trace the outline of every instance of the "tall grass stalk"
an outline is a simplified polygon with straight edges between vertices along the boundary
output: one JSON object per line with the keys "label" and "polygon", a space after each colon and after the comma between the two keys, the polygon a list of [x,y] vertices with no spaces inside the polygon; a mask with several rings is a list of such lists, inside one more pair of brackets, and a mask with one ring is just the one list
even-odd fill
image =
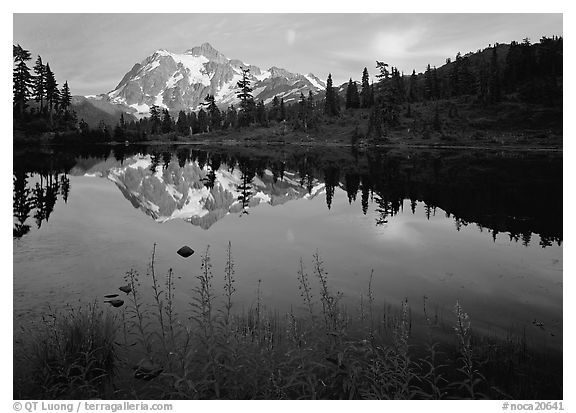
{"label": "tall grass stalk", "polygon": [[329,289],[328,284],[328,275],[324,268],[324,265],[317,250],[313,256],[314,272],[320,284],[320,300],[322,305],[325,327],[328,333],[332,335],[339,335],[342,327],[340,317],[338,304],[341,297],[341,293],[332,294]]}
{"label": "tall grass stalk", "polygon": [[309,277],[305,270],[302,258],[300,258],[298,273],[298,287],[302,298],[308,310],[311,322],[315,321],[314,320],[314,316],[313,297],[309,280]]}
{"label": "tall grass stalk", "polygon": [[212,317],[212,310],[214,298],[214,294],[212,288],[212,281],[213,277],[211,260],[208,246],[205,252],[201,257],[201,273],[196,278],[199,282],[199,286],[195,287],[193,291],[195,294],[193,295],[191,305],[193,309],[191,318],[197,322],[202,330],[205,338],[211,336],[213,332]]}
{"label": "tall grass stalk", "polygon": [[374,271],[372,268],[370,275],[368,289],[368,297],[369,319],[370,324],[369,328],[369,331],[370,339],[374,339],[374,296],[372,288],[373,276]]}
{"label": "tall grass stalk", "polygon": [[152,345],[149,338],[148,332],[146,331],[147,321],[147,314],[141,302],[140,301],[138,292],[141,285],[138,272],[132,269],[131,269],[124,275],[124,279],[132,289],[128,295],[132,303],[128,310],[132,314],[129,321],[136,325],[139,335],[138,334],[139,340],[143,346],[147,355],[150,356],[152,352]]}
{"label": "tall grass stalk", "polygon": [[168,330],[170,337],[171,347],[172,349],[176,346],[175,337],[174,325],[175,323],[175,315],[176,317],[174,306],[174,280],[173,269],[169,267],[165,280],[165,294],[166,306],[164,307],[164,311],[167,318],[168,324]]}
{"label": "tall grass stalk", "polygon": [[224,289],[226,302],[225,303],[225,325],[228,331],[230,324],[230,319],[232,307],[232,297],[235,291],[236,291],[234,285],[235,281],[234,276],[234,263],[231,251],[231,242],[229,241],[226,253],[225,278],[225,282]]}
{"label": "tall grass stalk", "polygon": [[458,370],[462,372],[465,376],[465,380],[459,383],[459,387],[466,389],[469,395],[473,399],[483,396],[476,391],[477,385],[484,380],[484,377],[477,371],[474,360],[473,349],[471,342],[471,325],[468,314],[464,312],[458,300],[454,307],[454,312],[456,316],[456,323],[454,327],[454,330],[458,338],[458,342],[460,354],[460,359],[463,365]]}
{"label": "tall grass stalk", "polygon": [[152,280],[153,297],[157,308],[156,316],[160,325],[160,331],[161,335],[160,337],[162,345],[164,350],[164,354],[168,354],[168,347],[166,341],[166,330],[164,322],[164,308],[163,310],[164,303],[161,298],[161,297],[164,292],[162,291],[156,276],[155,268],[156,244],[154,242],[147,273],[151,276]]}

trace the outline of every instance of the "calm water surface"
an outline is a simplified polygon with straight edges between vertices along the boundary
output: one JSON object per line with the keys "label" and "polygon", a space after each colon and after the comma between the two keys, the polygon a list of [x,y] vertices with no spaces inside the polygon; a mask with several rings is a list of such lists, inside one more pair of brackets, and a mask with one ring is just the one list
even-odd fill
{"label": "calm water surface", "polygon": [[[254,303],[259,279],[265,305],[283,312],[301,306],[296,278],[300,257],[311,271],[312,255],[318,249],[328,271],[332,288],[342,292],[349,307],[357,306],[362,293],[366,297],[370,272],[374,269],[374,293],[377,302],[397,305],[406,297],[415,313],[421,310],[424,295],[432,308],[448,317],[456,300],[461,302],[477,330],[504,336],[511,330],[524,331],[532,343],[561,350],[562,336],[562,154],[423,150],[385,150],[360,153],[345,149],[312,148],[166,147],[116,147],[74,149],[14,150],[14,328],[38,318],[49,308],[101,299],[104,294],[116,293],[130,267],[144,273],[153,245],[157,242],[157,271],[163,274],[171,267],[179,277],[177,300],[186,304],[200,266],[200,253],[210,245],[216,291],[221,291],[226,245],[231,241],[235,264],[238,307],[248,308]],[[197,253],[185,260],[175,253],[183,245],[190,245]]]}

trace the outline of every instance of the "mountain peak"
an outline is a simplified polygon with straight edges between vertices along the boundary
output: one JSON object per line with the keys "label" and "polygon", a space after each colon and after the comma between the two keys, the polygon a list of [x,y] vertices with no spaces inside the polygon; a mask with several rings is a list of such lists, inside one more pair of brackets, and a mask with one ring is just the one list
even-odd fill
{"label": "mountain peak", "polygon": [[207,58],[212,61],[215,61],[219,63],[224,63],[229,60],[220,52],[216,49],[209,43],[205,42],[199,46],[196,46],[186,51],[185,54],[196,56],[203,56]]}
{"label": "mountain peak", "polygon": [[136,116],[146,116],[153,105],[168,108],[172,111],[187,110],[195,110],[208,94],[215,96],[217,104],[224,107],[237,102],[236,90],[238,81],[243,77],[240,68],[248,66],[250,70],[250,79],[254,86],[254,98],[269,103],[277,96],[285,101],[297,100],[301,92],[307,94],[309,90],[316,92],[324,88],[322,82],[312,75],[300,75],[275,66],[263,71],[257,66],[249,65],[241,60],[227,58],[209,43],[205,42],[182,53],[174,53],[160,48],[126,73],[116,88],[107,94],[111,102],[128,106],[136,112]]}

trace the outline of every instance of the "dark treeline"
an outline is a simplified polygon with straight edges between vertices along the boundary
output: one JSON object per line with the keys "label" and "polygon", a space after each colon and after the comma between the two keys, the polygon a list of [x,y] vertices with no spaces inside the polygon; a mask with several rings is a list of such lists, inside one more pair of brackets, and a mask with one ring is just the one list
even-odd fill
{"label": "dark treeline", "polygon": [[432,104],[432,114],[421,127],[423,133],[442,130],[441,109],[446,118],[458,117],[458,108],[456,104],[440,107],[440,100],[472,104],[479,108],[494,106],[502,102],[530,104],[539,104],[549,107],[562,107],[563,39],[557,36],[550,38],[543,36],[539,43],[533,44],[526,38],[521,43],[499,44],[463,56],[458,52],[453,62],[449,57],[441,68],[427,66],[424,73],[416,74],[415,69],[409,77],[383,62],[377,62],[377,82],[369,87],[367,80],[367,69],[364,69],[362,85],[362,99],[357,98],[357,85],[350,79],[346,94],[346,108],[371,107],[367,136],[374,138],[383,136],[386,129],[399,126],[401,117],[409,119],[414,117],[411,105],[421,102]]}
{"label": "dark treeline", "polygon": [[24,49],[19,45],[13,45],[13,59],[14,63],[13,74],[13,108],[14,130],[27,135],[39,135],[46,132],[64,133],[71,131],[76,131],[78,122],[75,112],[71,108],[72,95],[67,81],[59,89],[55,74],[51,69],[49,63],[43,64],[42,57],[38,56],[32,69],[29,68],[27,63],[32,59],[29,51]]}
{"label": "dark treeline", "polygon": [[[368,128],[360,135],[373,139],[384,137],[387,131],[411,119],[413,128],[424,135],[441,130],[444,120],[458,118],[459,104],[466,103],[478,108],[494,107],[502,102],[538,104],[553,108],[562,106],[563,38],[556,37],[544,37],[534,45],[527,39],[509,44],[496,44],[475,53],[457,54],[454,60],[448,58],[445,65],[439,68],[428,65],[423,73],[406,75],[383,61],[376,61],[376,83],[370,80],[368,69],[364,68],[359,86],[351,77],[345,88],[336,88],[329,73],[325,90],[315,95],[311,92],[288,104],[280,97],[276,96],[268,102],[254,99],[249,78],[249,69],[243,69],[243,78],[236,84],[238,106],[218,107],[215,96],[208,94],[198,110],[172,113],[166,108],[153,105],[147,118],[126,122],[123,115],[113,127],[102,122],[95,128],[91,128],[70,109],[71,97],[67,82],[60,91],[48,63],[44,65],[39,55],[32,73],[26,62],[30,60],[30,53],[19,46],[14,46],[14,106],[15,128],[23,129],[27,133],[57,132],[56,141],[68,142],[70,138],[84,142],[135,142],[156,139],[166,140],[218,131],[252,127],[268,127],[281,124],[283,133],[292,131],[319,132],[324,124],[352,110],[363,109],[369,112]],[[431,104],[425,120],[419,119],[413,107],[417,103]]]}
{"label": "dark treeline", "polygon": [[[215,172],[221,168],[226,168],[231,172],[238,167],[242,174],[242,181],[237,190],[242,193],[240,200],[245,214],[253,194],[252,180],[257,176],[262,178],[267,170],[271,171],[275,185],[281,185],[287,171],[298,177],[300,185],[311,193],[314,185],[325,183],[325,201],[328,209],[332,208],[337,187],[345,192],[350,204],[357,204],[364,214],[372,211],[376,212],[375,225],[384,225],[409,204],[412,213],[423,206],[427,219],[433,217],[439,209],[454,220],[457,229],[471,225],[490,232],[495,240],[499,233],[507,233],[510,239],[528,245],[534,232],[538,234],[543,247],[562,242],[562,163],[545,155],[441,152],[421,151],[408,154],[383,150],[351,153],[336,150],[332,153],[315,148],[281,152],[253,154],[248,148],[226,149],[196,149],[185,146],[116,145],[112,148],[107,146],[84,146],[68,153],[46,154],[32,162],[27,152],[15,158],[14,168],[14,215],[20,226],[14,230],[15,236],[21,233],[27,217],[37,204],[34,188],[47,188],[56,193],[60,192],[65,202],[71,187],[66,175],[74,165],[89,165],[113,157],[120,163],[135,155],[151,155],[153,173],[159,168],[165,169],[174,161],[183,169],[190,161],[195,163],[202,169],[209,168],[203,185],[212,190],[216,181]],[[34,175],[41,180],[34,185],[28,184],[28,178]]]}

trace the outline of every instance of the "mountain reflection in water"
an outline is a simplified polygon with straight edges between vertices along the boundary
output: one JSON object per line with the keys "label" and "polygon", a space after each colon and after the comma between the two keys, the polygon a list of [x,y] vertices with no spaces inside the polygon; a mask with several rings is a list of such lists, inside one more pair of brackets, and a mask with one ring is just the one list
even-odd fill
{"label": "mountain reflection in water", "polygon": [[73,149],[33,151],[15,149],[13,177],[13,237],[24,237],[34,226],[39,230],[55,208],[64,208],[71,191],[69,176],[98,176],[113,181],[128,201],[158,222],[181,218],[192,224],[208,229],[227,214],[247,214],[263,203],[275,206],[291,201],[324,196],[327,209],[331,208],[335,187],[346,191],[349,203],[358,204],[364,215],[372,206],[376,213],[375,225],[382,226],[402,210],[405,200],[409,200],[413,214],[419,202],[423,202],[427,219],[434,215],[438,207],[454,220],[457,229],[470,224],[489,231],[495,240],[498,233],[507,233],[510,239],[528,246],[534,233],[539,235],[539,243],[543,247],[562,243],[562,156],[556,153],[440,150],[400,150],[388,149],[360,152],[346,148],[282,147],[278,148],[220,147],[158,146],[96,146]]}

